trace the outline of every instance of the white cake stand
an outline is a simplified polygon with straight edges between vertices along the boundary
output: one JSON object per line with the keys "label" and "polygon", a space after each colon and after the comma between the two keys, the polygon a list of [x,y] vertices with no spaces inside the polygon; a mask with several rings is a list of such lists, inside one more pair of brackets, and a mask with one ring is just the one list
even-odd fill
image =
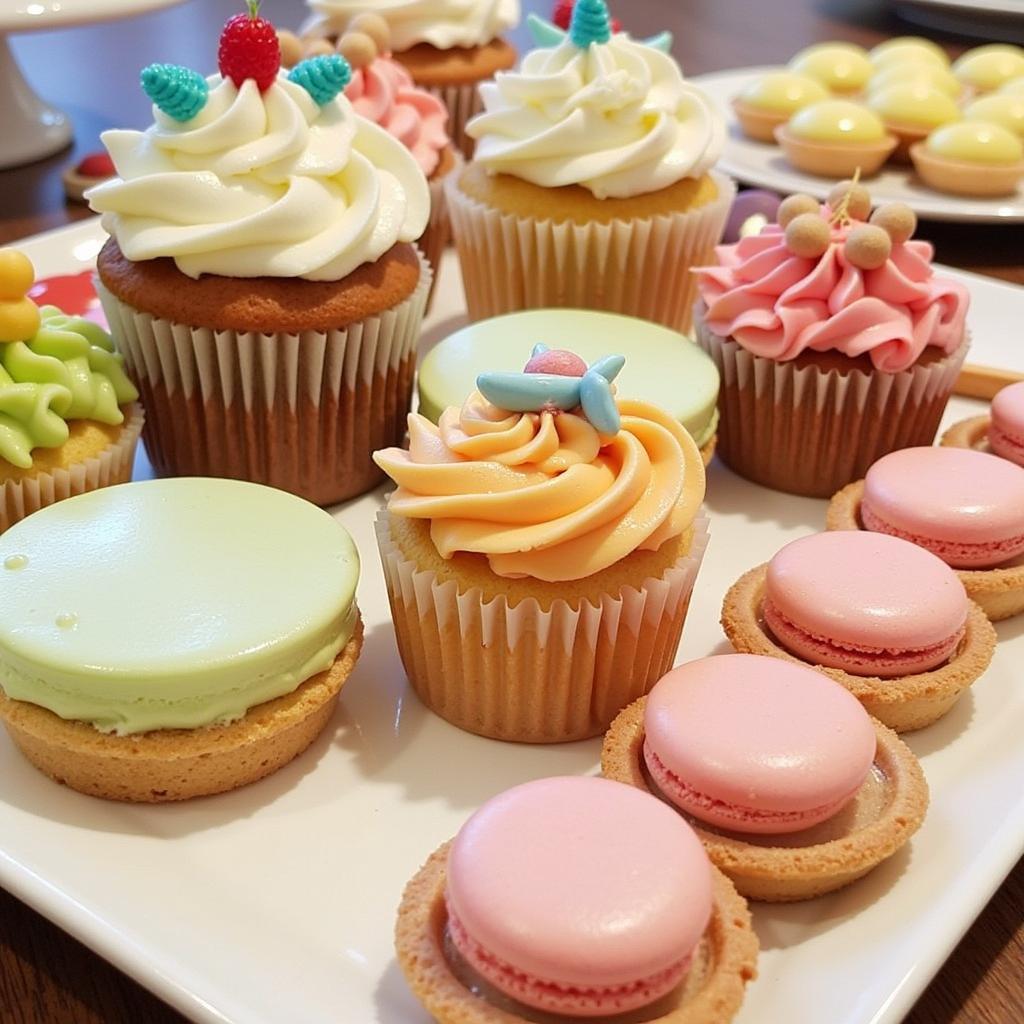
{"label": "white cake stand", "polygon": [[63,28],[146,13],[179,3],[184,0],[0,0],[0,147],[0,168],[13,167],[43,158],[67,146],[72,139],[72,125],[67,115],[45,103],[26,81],[11,52],[7,36],[11,32]]}

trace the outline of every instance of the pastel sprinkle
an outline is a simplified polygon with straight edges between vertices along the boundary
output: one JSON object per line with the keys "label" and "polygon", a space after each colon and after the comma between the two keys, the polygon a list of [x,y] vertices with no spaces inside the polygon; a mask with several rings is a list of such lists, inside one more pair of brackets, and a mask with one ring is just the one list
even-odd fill
{"label": "pastel sprinkle", "polygon": [[183,122],[191,120],[205,107],[208,96],[208,84],[201,74],[179,65],[153,64],[143,69],[140,76],[143,91],[162,112],[176,121]]}

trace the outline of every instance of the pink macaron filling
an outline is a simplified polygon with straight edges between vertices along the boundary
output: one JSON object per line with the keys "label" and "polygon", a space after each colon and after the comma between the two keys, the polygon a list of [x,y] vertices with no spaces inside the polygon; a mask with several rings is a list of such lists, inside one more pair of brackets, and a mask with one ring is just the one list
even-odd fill
{"label": "pink macaron filling", "polygon": [[927,549],[955,568],[991,568],[1024,554],[1024,469],[1009,460],[975,450],[952,447],[918,447],[893,452],[878,460],[866,473],[860,510],[861,524],[867,529],[896,536]]}
{"label": "pink macaron filling", "polygon": [[1001,389],[994,398],[990,410],[991,420],[988,432],[989,445],[993,453],[1024,467],[1024,382],[1020,382]]}
{"label": "pink macaron filling", "polygon": [[855,675],[894,678],[931,670],[947,661],[955,651],[964,634],[963,627],[942,641],[922,647],[898,649],[865,646],[836,640],[806,631],[783,615],[773,603],[766,602],[762,610],[765,623],[783,647],[791,653],[813,664],[840,669]]}
{"label": "pink macaron filling", "polygon": [[690,953],[676,963],[652,976],[628,983],[610,986],[574,986],[543,979],[523,972],[495,956],[469,935],[448,903],[448,932],[453,944],[465,961],[485,980],[501,992],[525,1005],[552,1013],[574,1017],[603,1017],[639,1009],[661,999],[679,985],[687,974],[692,958]]}
{"label": "pink macaron filling", "polygon": [[711,657],[679,665],[657,683],[646,700],[643,756],[649,774],[666,799],[688,814],[715,827],[752,834],[794,833],[834,816],[857,794],[872,767],[877,738],[870,718],[850,692],[820,672],[778,658],[739,654]]}
{"label": "pink macaron filling", "polygon": [[683,981],[712,913],[711,867],[695,832],[668,806],[643,791],[601,778],[568,777],[540,780],[518,786],[490,800],[461,829],[448,854],[446,894],[449,941],[464,962],[495,990],[527,1007],[572,1017],[603,1018],[639,1009],[666,996]]}

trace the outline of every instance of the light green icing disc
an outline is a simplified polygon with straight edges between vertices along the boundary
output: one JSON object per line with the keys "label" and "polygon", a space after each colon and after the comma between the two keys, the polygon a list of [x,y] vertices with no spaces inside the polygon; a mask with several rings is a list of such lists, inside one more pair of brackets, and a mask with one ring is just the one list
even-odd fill
{"label": "light green icing disc", "polygon": [[309,677],[329,667],[352,634],[356,620],[355,592],[359,574],[359,558],[349,533],[325,511],[285,492],[241,481],[186,477],[109,487],[58,502],[21,521],[0,537],[0,684],[9,697],[39,704],[64,718],[91,722],[102,730],[129,733],[162,728],[191,728],[239,718],[252,706],[292,691]]}
{"label": "light green icing disc", "polygon": [[460,406],[475,387],[477,375],[486,371],[522,371],[535,344],[541,342],[553,349],[569,349],[590,364],[610,354],[623,354],[627,360],[615,383],[618,397],[643,400],[667,410],[682,423],[700,447],[712,437],[717,425],[718,373],[711,359],[685,336],[657,324],[615,314],[572,309],[530,310],[477,322],[445,338],[424,358],[419,371],[419,412],[436,423],[445,407]]}

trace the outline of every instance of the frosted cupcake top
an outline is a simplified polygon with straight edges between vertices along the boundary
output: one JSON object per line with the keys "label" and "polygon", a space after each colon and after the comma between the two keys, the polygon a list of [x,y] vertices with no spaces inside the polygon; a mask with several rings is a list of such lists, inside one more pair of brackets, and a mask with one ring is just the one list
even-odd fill
{"label": "frosted cupcake top", "polygon": [[[385,130],[357,115],[341,92],[352,74],[346,61],[336,54],[303,61],[286,76],[280,72],[280,50],[271,25],[253,14],[231,33],[233,18],[221,39],[220,74],[206,79],[185,68],[157,64],[143,71],[143,86],[154,102],[154,124],[144,132],[117,130],[102,134],[119,175],[89,191],[87,198],[128,259],[138,261],[168,256],[189,277],[211,274],[232,277],[286,277],[320,281],[341,279],[363,264],[374,262],[398,242],[411,242],[423,233],[429,214],[429,193],[424,176],[409,150]],[[237,37],[249,24],[270,29],[253,47]]]}
{"label": "frosted cupcake top", "polygon": [[733,339],[755,355],[784,362],[806,351],[837,351],[848,357],[869,356],[875,369],[895,373],[911,368],[929,345],[949,354],[962,343],[969,295],[962,283],[933,274],[931,244],[911,238],[917,224],[913,212],[902,204],[885,204],[872,213],[870,196],[863,186],[844,181],[836,186],[824,207],[810,196],[792,195],[780,207],[777,224],[768,224],[760,233],[717,248],[719,265],[697,268],[699,294],[708,307],[704,318],[713,332]]}
{"label": "frosted cupcake top", "polygon": [[638,550],[654,550],[691,527],[704,495],[704,469],[698,448],[683,427],[667,413],[647,403],[615,399],[610,385],[623,363],[622,357],[609,356],[588,367],[574,354],[540,345],[522,373],[481,374],[477,389],[460,408],[447,408],[436,426],[418,413],[409,416],[409,450],[391,448],[375,453],[375,461],[398,485],[387,506],[396,515],[429,520],[432,540],[443,558],[462,551],[485,555],[496,575],[565,582],[591,576]]}
{"label": "frosted cupcake top", "polygon": [[335,36],[344,32],[353,17],[370,9],[385,19],[391,31],[393,49],[403,51],[423,42],[442,50],[486,45],[519,22],[520,16],[520,0],[376,0],[371,6],[364,0],[306,0],[313,13],[303,27],[303,34]]}
{"label": "frosted cupcake top", "polygon": [[532,21],[541,37],[557,43],[528,52],[518,71],[497,73],[494,81],[480,85],[484,111],[468,123],[467,132],[477,141],[475,160],[491,172],[509,174],[544,187],[582,185],[599,198],[625,198],[656,191],[688,177],[699,177],[713,165],[720,154],[725,136],[725,123],[706,96],[684,80],[679,65],[659,47],[667,44],[664,36],[654,45],[633,40],[624,33],[612,34],[608,14],[602,0],[578,0],[568,34]]}

